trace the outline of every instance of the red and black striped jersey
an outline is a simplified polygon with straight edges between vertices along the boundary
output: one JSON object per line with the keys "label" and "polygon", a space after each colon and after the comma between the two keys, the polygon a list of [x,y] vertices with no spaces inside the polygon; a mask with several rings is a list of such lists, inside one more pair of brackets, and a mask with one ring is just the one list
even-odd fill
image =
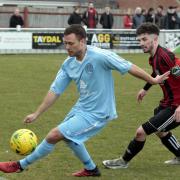
{"label": "red and black striped jersey", "polygon": [[[159,45],[157,48],[156,52],[153,57],[150,57],[149,59],[149,63],[152,67],[153,72],[152,75],[153,76],[160,75],[168,71],[173,67],[175,66],[175,60],[176,58],[174,54],[170,51],[164,48]],[[168,79],[161,83],[160,86],[162,88],[163,94],[163,98],[160,102],[161,105],[166,107],[167,106],[176,106],[180,105],[180,77],[176,77],[171,74],[170,74]]]}

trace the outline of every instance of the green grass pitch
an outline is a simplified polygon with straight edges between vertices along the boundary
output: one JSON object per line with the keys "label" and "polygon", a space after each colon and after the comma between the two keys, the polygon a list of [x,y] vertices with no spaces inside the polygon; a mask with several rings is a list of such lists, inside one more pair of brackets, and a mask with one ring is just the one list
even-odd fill
{"label": "green grass pitch", "polygon": [[[21,128],[28,128],[34,131],[38,137],[39,143],[46,135],[50,129],[54,127],[62,121],[67,113],[78,98],[78,94],[73,82],[59,99],[56,104],[41,116],[36,122],[27,125],[23,124],[23,118],[28,114],[33,112],[41,102],[48,90],[50,85],[66,55],[62,54],[46,54],[44,55],[0,55],[0,161],[18,160],[24,157],[15,154],[10,150],[9,139],[14,131]],[[118,119],[111,122],[108,125],[101,133],[86,142],[87,147],[93,159],[97,163],[103,175],[99,178],[88,177],[82,179],[118,180],[179,180],[180,174],[180,166],[168,166],[162,163],[166,160],[173,157],[161,144],[155,135],[148,136],[144,149],[132,160],[128,169],[116,170],[105,169],[102,165],[102,160],[111,158],[115,158],[122,154],[129,142],[134,136],[136,128],[142,123],[146,121],[153,113],[153,109],[159,102],[162,95],[159,86],[154,86],[149,92],[142,103],[138,104],[136,100],[136,94],[145,83],[127,74],[123,76],[116,72],[112,72],[115,79],[115,89],[118,115]],[[56,145],[55,150],[51,154],[30,166],[29,169],[24,171],[23,173],[7,174],[0,173],[0,179],[13,180],[72,180],[81,178],[72,177],[71,173],[82,168],[82,164],[74,156],[62,141]],[[138,65],[150,73],[151,69],[148,63],[148,56],[144,54],[123,54],[122,56],[127,59]],[[179,128],[173,131],[177,138],[180,138],[180,133]]]}

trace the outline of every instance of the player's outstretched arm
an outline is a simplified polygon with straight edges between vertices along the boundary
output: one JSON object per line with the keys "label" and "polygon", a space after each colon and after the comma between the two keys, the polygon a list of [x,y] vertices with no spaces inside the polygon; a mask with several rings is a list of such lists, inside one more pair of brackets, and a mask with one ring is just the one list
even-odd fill
{"label": "player's outstretched arm", "polygon": [[44,112],[50,107],[52,106],[59,96],[50,91],[49,91],[45,97],[42,103],[41,104],[34,113],[28,115],[24,118],[24,122],[26,123],[30,123],[34,121]]}
{"label": "player's outstretched arm", "polygon": [[169,78],[168,77],[170,73],[170,71],[168,71],[165,73],[161,75],[158,75],[154,78],[142,69],[139,67],[133,64],[130,70],[129,71],[130,74],[136,77],[146,81],[147,82],[149,82],[151,84],[157,84],[161,83],[165,80]]}

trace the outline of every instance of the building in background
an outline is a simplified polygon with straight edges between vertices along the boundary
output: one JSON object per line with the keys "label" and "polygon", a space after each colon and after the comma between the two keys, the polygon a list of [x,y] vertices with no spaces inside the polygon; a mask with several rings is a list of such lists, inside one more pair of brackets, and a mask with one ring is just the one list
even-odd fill
{"label": "building in background", "polygon": [[[64,28],[68,26],[68,19],[70,15],[74,10],[75,5],[80,7],[80,14],[82,15],[87,8],[88,4],[90,0],[65,0],[63,2],[58,0],[43,0],[39,1],[33,0],[18,0],[14,1],[10,0],[5,1],[0,1],[0,28],[5,28],[9,27],[9,20],[16,6],[20,9],[20,12],[23,17],[24,21],[24,27],[45,28]],[[164,7],[164,12],[166,12],[169,6],[178,6],[179,5],[177,0],[154,0],[150,1],[138,0],[102,0],[94,1],[96,0],[91,0],[96,8],[100,18],[104,11],[104,5],[109,3],[114,19],[114,21],[112,29],[118,29],[123,28],[123,18],[129,8],[131,13],[131,18],[134,13],[135,7],[138,6],[142,7],[142,9],[147,9],[150,7],[157,9],[158,5],[162,4]],[[97,29],[102,27],[100,23],[97,23]],[[177,13],[180,14],[180,9],[177,8]]]}

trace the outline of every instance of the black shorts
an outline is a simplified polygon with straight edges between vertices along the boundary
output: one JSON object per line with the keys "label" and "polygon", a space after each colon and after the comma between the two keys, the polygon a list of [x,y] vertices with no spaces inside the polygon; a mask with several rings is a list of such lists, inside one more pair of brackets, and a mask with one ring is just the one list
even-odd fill
{"label": "black shorts", "polygon": [[155,132],[165,132],[175,128],[180,125],[180,123],[178,123],[175,121],[174,114],[176,108],[174,107],[167,107],[165,108],[161,106],[160,106],[155,109],[154,110],[154,115],[153,117],[149,119],[150,120],[141,125],[148,136],[149,135]]}

